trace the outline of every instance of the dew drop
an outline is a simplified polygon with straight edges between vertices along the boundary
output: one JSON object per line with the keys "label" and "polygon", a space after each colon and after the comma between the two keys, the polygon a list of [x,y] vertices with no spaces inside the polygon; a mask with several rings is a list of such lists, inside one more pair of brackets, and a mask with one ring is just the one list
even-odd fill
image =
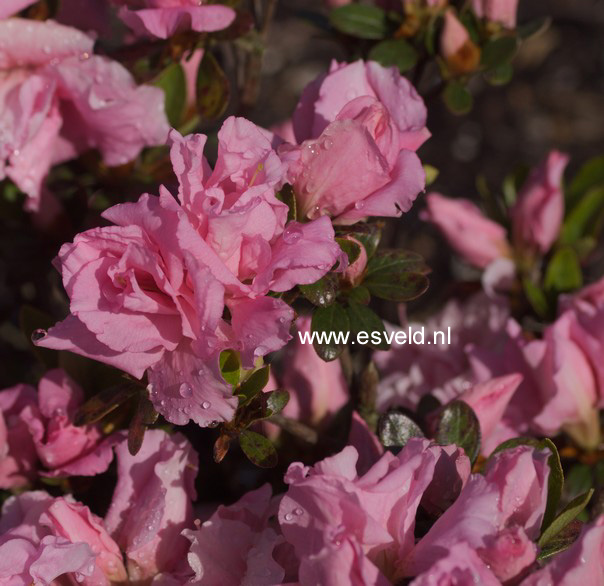
{"label": "dew drop", "polygon": [[297,508],[294,510],[294,514],[297,516],[301,516],[303,513],[304,512],[303,509],[299,508]]}
{"label": "dew drop", "polygon": [[218,426],[219,425],[219,421],[215,420],[213,420],[209,422],[208,427],[210,428],[214,428]]}
{"label": "dew drop", "polygon": [[285,229],[283,233],[283,241],[287,244],[292,244],[298,241],[302,236],[302,230],[300,226],[297,222],[291,222]]}
{"label": "dew drop", "polygon": [[329,138],[326,137],[322,142],[321,145],[324,150],[329,150],[333,145],[333,140]]}
{"label": "dew drop", "polygon": [[292,521],[293,517],[292,513],[286,513],[284,517],[285,521],[290,522]]}
{"label": "dew drop", "polygon": [[35,329],[31,335],[31,339],[33,343],[35,343],[43,339],[47,336],[47,331],[43,329]]}
{"label": "dew drop", "polygon": [[365,205],[366,204],[362,201],[359,201],[355,203],[355,208],[358,210],[363,209]]}
{"label": "dew drop", "polygon": [[192,396],[192,389],[191,387],[188,383],[184,382],[179,386],[179,392],[182,398],[188,398]]}
{"label": "dew drop", "polygon": [[211,403],[208,401],[203,401],[201,405],[202,409],[209,409],[211,407]]}

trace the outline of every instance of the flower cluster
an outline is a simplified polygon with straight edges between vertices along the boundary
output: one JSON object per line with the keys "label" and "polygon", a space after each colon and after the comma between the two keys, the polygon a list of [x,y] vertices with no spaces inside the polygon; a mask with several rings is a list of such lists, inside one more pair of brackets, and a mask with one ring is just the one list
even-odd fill
{"label": "flower cluster", "polygon": [[[247,494],[231,506],[220,505],[204,522],[193,520],[192,505],[197,458],[189,443],[182,436],[149,431],[139,454],[130,456],[124,443],[117,445],[118,479],[107,515],[101,519],[70,496],[54,498],[44,492],[26,492],[4,503],[0,547],[4,561],[0,575],[8,583],[51,583],[57,577],[70,576],[86,586],[140,579],[160,584],[326,584],[394,584],[413,577],[412,584],[457,583],[499,584],[514,581],[525,586],[544,583],[570,584],[574,578],[592,581],[603,572],[598,562],[604,538],[602,517],[586,528],[571,548],[543,569],[536,567],[539,537],[547,505],[550,452],[525,446],[503,450],[490,459],[481,473],[471,474],[469,458],[456,446],[438,446],[426,440],[412,439],[398,455],[387,453],[374,459],[361,470],[357,449],[351,446],[311,467],[296,462],[290,465],[285,476],[287,492],[274,497],[268,484]],[[437,510],[442,512],[426,533],[417,538],[418,510],[429,516]]]}

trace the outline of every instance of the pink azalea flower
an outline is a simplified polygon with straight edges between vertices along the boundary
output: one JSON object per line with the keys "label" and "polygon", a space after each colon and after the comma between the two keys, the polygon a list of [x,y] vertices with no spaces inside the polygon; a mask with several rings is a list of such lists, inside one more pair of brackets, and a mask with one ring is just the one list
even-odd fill
{"label": "pink azalea flower", "polygon": [[[267,524],[269,516],[274,513],[271,503],[271,490],[268,484],[259,489],[248,493],[236,503],[227,507],[221,505],[211,517],[194,530],[185,530],[183,533],[191,542],[187,559],[195,574],[192,581],[200,586],[219,584],[226,586],[252,586],[258,584],[279,584],[283,581],[285,574],[284,568],[275,560],[273,553],[276,547],[283,543],[283,538]],[[225,548],[225,543],[229,543],[229,547]]]}
{"label": "pink azalea flower", "polygon": [[79,31],[50,21],[40,22],[13,18],[0,22],[0,70],[2,74],[0,85],[0,107],[4,112],[0,132],[0,178],[9,177],[28,195],[27,208],[38,210],[42,184],[51,166],[72,158],[89,149],[99,148],[106,165],[121,165],[135,158],[144,146],[163,143],[168,131],[161,90],[144,86],[138,87],[129,73],[120,65],[105,58],[91,55],[94,40]]}
{"label": "pink azalea flower", "polygon": [[452,9],[446,11],[444,19],[444,26],[440,38],[440,51],[448,67],[453,73],[460,74],[473,72],[479,64],[480,60],[480,50],[474,43],[470,37],[468,30],[458,18],[455,11]]}
{"label": "pink azalea flower", "polygon": [[413,580],[410,586],[446,586],[479,584],[483,586],[500,586],[501,583],[477,554],[474,549],[464,542],[452,545],[445,556],[441,558],[426,571]]}
{"label": "pink azalea flower", "polygon": [[108,586],[112,583],[126,580],[127,576],[118,547],[108,534],[101,519],[90,512],[88,508],[68,497],[53,498],[45,492],[26,492],[8,499],[3,506],[0,527],[0,578],[8,584],[24,584],[37,583],[45,586],[55,584],[54,579],[63,576],[70,577],[72,581],[88,586]]}
{"label": "pink azalea flower", "polygon": [[18,385],[0,392],[0,488],[5,489],[17,488],[25,485],[35,477],[37,465],[37,456],[35,446],[28,426],[21,416],[26,409],[36,409],[36,392],[34,388],[28,385]]}
{"label": "pink azalea flower", "polygon": [[[10,403],[15,394],[15,389],[19,389],[19,394],[29,396],[29,401],[19,412],[12,415],[18,422],[13,429],[9,429],[9,449],[7,455],[8,462],[19,459],[19,455],[33,446],[35,455],[49,472],[41,473],[46,476],[80,475],[91,476],[105,471],[113,459],[112,446],[117,440],[116,436],[105,439],[103,435],[96,426],[74,426],[72,422],[75,412],[83,401],[83,391],[60,369],[48,371],[39,383],[38,392],[25,385],[0,391],[0,402],[4,401]],[[25,429],[30,437],[21,437],[19,443],[11,443],[11,437],[19,433],[25,434]],[[7,410],[7,414],[16,409],[14,405]],[[13,449],[17,455],[11,454]]]}
{"label": "pink azalea flower", "polygon": [[235,18],[235,13],[231,8],[216,4],[207,5],[199,0],[113,0],[114,3],[120,5],[119,16],[136,34],[153,36],[165,39],[179,32],[186,30],[193,30],[197,32],[213,32],[227,28]]}
{"label": "pink azalea flower", "polygon": [[524,445],[497,454],[489,461],[484,475],[472,475],[457,499],[434,524],[407,557],[404,565],[407,575],[417,575],[429,570],[435,562],[443,559],[450,548],[460,543],[467,543],[491,569],[500,581],[516,577],[536,559],[536,546],[532,543],[539,535],[547,498],[548,463],[549,450],[537,451]]}
{"label": "pink azalea flower", "polygon": [[35,3],[38,0],[4,0],[0,8],[0,19],[6,18],[13,15],[22,10]]}
{"label": "pink azalea flower", "polygon": [[118,463],[118,481],[109,510],[105,518],[105,525],[126,556],[129,579],[134,580],[146,580],[161,572],[169,572],[177,567],[179,560],[186,554],[187,540],[179,534],[193,521],[192,501],[196,498],[194,483],[197,472],[197,455],[187,440],[179,434],[170,435],[160,430],[146,431],[143,445],[135,457],[130,454],[125,441],[116,448]]}
{"label": "pink azalea flower", "polygon": [[479,268],[485,268],[494,261],[500,258],[510,256],[511,250],[507,240],[505,228],[484,216],[480,210],[469,200],[447,198],[437,193],[431,193],[426,198],[427,208],[421,218],[436,225],[443,234],[453,249],[466,261]]}
{"label": "pink azalea flower", "polygon": [[351,445],[339,453],[318,463],[311,469],[297,463],[291,464],[284,480],[290,485],[279,506],[279,520],[284,538],[294,546],[300,565],[299,572],[302,583],[317,583],[336,584],[337,576],[348,576],[352,584],[363,584],[361,576],[369,577],[377,583],[388,584],[386,577],[394,582],[402,576],[402,560],[414,547],[414,529],[416,512],[425,491],[431,484],[442,448],[431,445],[429,441],[412,439],[396,458],[390,453],[385,454],[364,474],[359,477],[356,468],[358,454]]}
{"label": "pink azalea flower", "polygon": [[426,113],[424,104],[408,81],[393,68],[384,68],[376,63],[359,61],[348,65],[334,62],[329,73],[313,82],[305,89],[293,118],[293,128],[299,146],[284,145],[279,152],[289,165],[289,179],[296,191],[300,212],[311,218],[329,214],[339,223],[353,223],[368,216],[394,216],[409,210],[416,196],[424,187],[424,173],[415,151],[429,135],[425,127]]}
{"label": "pink azalea flower", "polygon": [[558,237],[564,214],[564,195],[562,189],[562,181],[564,170],[569,160],[567,156],[557,151],[551,151],[541,165],[534,169],[519,193],[518,200],[511,212],[513,237],[516,244],[522,247],[534,248],[543,253],[547,252]]}
{"label": "pink azalea flower", "polygon": [[516,27],[516,16],[518,0],[472,0],[472,7],[477,16],[481,18],[485,18],[491,21],[500,23],[507,28],[512,29]]}
{"label": "pink azalea flower", "polygon": [[[289,326],[294,316],[292,309],[280,299],[265,296],[270,291],[287,291],[297,284],[310,284],[325,274],[344,255],[334,239],[334,230],[326,217],[307,224],[287,223],[287,207],[276,198],[276,190],[283,184],[285,168],[271,147],[272,136],[243,119],[227,119],[219,135],[219,156],[213,172],[203,156],[204,135],[183,138],[174,131],[171,158],[179,181],[180,206],[163,186],[159,198],[143,194],[137,203],[116,205],[102,215],[117,226],[93,229],[76,236],[73,243],[64,245],[59,253],[59,265],[71,304],[71,315],[37,340],[38,345],[77,352],[118,367],[140,378],[149,369],[151,398],[158,411],[171,421],[182,425],[191,419],[204,426],[231,419],[237,403],[230,386],[223,381],[218,370],[218,353],[227,347],[239,350],[245,367],[252,368],[257,358],[280,348],[290,339]],[[222,317],[226,306],[230,312],[230,324]]]}

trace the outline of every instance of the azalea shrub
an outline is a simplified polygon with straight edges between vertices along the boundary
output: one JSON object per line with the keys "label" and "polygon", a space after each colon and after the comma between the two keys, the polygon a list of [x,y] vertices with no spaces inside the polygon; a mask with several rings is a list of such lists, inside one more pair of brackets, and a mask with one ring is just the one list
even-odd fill
{"label": "azalea shrub", "polygon": [[[604,586],[604,279],[601,258],[604,217],[604,157],[578,158],[553,144],[528,166],[521,159],[496,190],[479,173],[475,193],[463,193],[424,153],[442,138],[430,118],[434,110],[452,126],[471,111],[475,92],[512,81],[515,54],[547,29],[550,18],[520,21],[517,1],[377,0],[369,2],[330,0],[294,16],[331,43],[331,64],[301,86],[286,119],[262,123],[264,68],[280,23],[277,0],[4,0],[0,9],[0,209],[3,227],[0,299],[11,308],[0,328],[0,340],[7,350],[0,387],[0,584],[11,585],[342,585]],[[398,236],[410,227],[433,245],[401,247]]]}

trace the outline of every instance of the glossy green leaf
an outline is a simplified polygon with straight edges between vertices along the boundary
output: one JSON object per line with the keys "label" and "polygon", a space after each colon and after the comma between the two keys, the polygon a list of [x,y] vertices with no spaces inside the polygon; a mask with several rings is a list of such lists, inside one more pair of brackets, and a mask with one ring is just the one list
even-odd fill
{"label": "glossy green leaf", "polygon": [[187,93],[185,73],[180,63],[172,63],[161,72],[155,79],[152,84],[161,88],[164,92],[165,98],[164,102],[166,115],[171,126],[176,127],[180,124],[185,110]]}
{"label": "glossy green leaf", "polygon": [[604,184],[591,189],[584,194],[570,212],[565,219],[561,234],[561,242],[568,244],[573,244],[581,238],[586,236],[590,236],[594,226],[598,223],[604,213]]}
{"label": "glossy green leaf", "polygon": [[363,305],[367,305],[371,300],[371,296],[369,290],[365,286],[361,285],[352,289],[347,292],[348,298],[349,300]]}
{"label": "glossy green leaf", "polygon": [[329,17],[331,25],[338,31],[358,38],[378,40],[385,38],[389,31],[387,16],[383,10],[375,6],[358,4],[350,4],[333,9]]}
{"label": "glossy green leaf", "polygon": [[473,99],[471,94],[464,84],[458,81],[450,81],[446,86],[443,93],[443,99],[446,105],[451,112],[459,115],[467,113],[471,110],[473,103]]}
{"label": "glossy green leaf", "polygon": [[372,295],[392,301],[408,301],[416,298],[427,290],[429,282],[426,276],[429,270],[422,257],[416,253],[400,250],[379,252],[369,261],[363,282]]}
{"label": "glossy green leaf", "polygon": [[266,393],[266,417],[269,418],[280,413],[285,407],[289,401],[290,397],[289,392],[282,390],[276,390]]}
{"label": "glossy green leaf", "polygon": [[[345,346],[345,336],[350,330],[350,324],[347,312],[340,304],[335,303],[327,307],[320,307],[314,312],[311,323],[311,328],[312,332],[318,332],[313,344],[316,352],[324,361],[331,361],[336,359],[342,352]],[[338,336],[337,341],[334,336]]]}
{"label": "glossy green leaf", "polygon": [[481,66],[488,70],[500,67],[510,62],[515,55],[518,47],[518,42],[515,36],[504,36],[489,40],[483,45],[481,55]]}
{"label": "glossy green leaf", "polygon": [[485,79],[492,85],[497,86],[504,85],[508,83],[512,80],[514,71],[512,65],[509,63],[504,63],[485,72],[484,75]]}
{"label": "glossy green leaf", "polygon": [[550,26],[552,21],[551,17],[542,17],[517,26],[516,31],[518,35],[521,39],[526,39],[543,32]]}
{"label": "glossy green leaf", "polygon": [[600,187],[604,185],[604,154],[591,159],[584,164],[577,173],[566,191],[566,198],[567,208],[571,209],[587,191],[595,187]]}
{"label": "glossy green leaf", "polygon": [[136,385],[125,383],[125,384],[112,387],[106,389],[97,394],[83,404],[76,413],[74,419],[75,425],[79,426],[94,423],[98,421],[136,395],[142,392],[140,387]]}
{"label": "glossy green leaf", "polygon": [[338,238],[344,235],[348,235],[353,237],[360,242],[365,248],[368,258],[371,258],[377,250],[381,237],[381,224],[377,223],[368,223],[366,224],[356,224],[352,226],[342,226],[338,227]]}
{"label": "glossy green leaf", "polygon": [[382,41],[374,46],[369,53],[369,59],[373,60],[386,67],[392,66],[396,66],[402,74],[416,65],[418,58],[417,52],[412,45],[404,39],[400,38],[398,39],[389,39]]}
{"label": "glossy green leaf", "polygon": [[224,72],[214,56],[210,51],[205,51],[203,58],[198,68],[196,83],[196,101],[199,114],[205,119],[214,120],[220,118],[227,109],[230,97],[230,87],[229,82]]}
{"label": "glossy green leaf", "polygon": [[537,315],[543,318],[547,317],[549,313],[549,306],[547,298],[544,292],[528,278],[524,278],[522,281],[524,292],[531,306]]}
{"label": "glossy green leaf", "polygon": [[137,454],[142,446],[146,430],[148,426],[154,424],[158,417],[158,413],[155,410],[152,403],[145,394],[141,393],[137,405],[135,413],[130,423],[128,434],[127,442],[129,453],[133,456]]}
{"label": "glossy green leaf", "polygon": [[310,302],[319,307],[326,307],[334,303],[338,293],[338,283],[337,279],[333,274],[329,273],[320,279],[315,283],[310,285],[300,285],[299,288],[303,296]]}
{"label": "glossy green leaf", "polygon": [[435,422],[433,423],[435,431],[434,438],[440,445],[445,445],[454,444],[463,448],[470,461],[474,462],[479,454],[481,441],[480,424],[476,415],[471,407],[463,401],[455,400],[448,404],[437,414]]}
{"label": "glossy green leaf", "polygon": [[547,267],[544,282],[544,286],[546,290],[552,290],[558,292],[568,292],[580,288],[583,281],[582,273],[578,257],[575,251],[569,247],[565,247],[560,249],[554,254]]}
{"label": "glossy green leaf", "polygon": [[388,411],[381,416],[378,422],[378,436],[382,444],[386,447],[403,448],[412,437],[425,437],[419,426],[410,418],[404,414],[398,411]]}
{"label": "glossy green leaf", "polygon": [[573,520],[547,543],[541,548],[537,559],[541,562],[547,561],[555,555],[567,549],[574,543],[581,533],[583,527],[583,523],[577,520]]}
{"label": "glossy green leaf", "polygon": [[[347,309],[351,331],[354,335],[353,341],[357,343],[355,338],[359,332],[366,332],[369,336],[367,346],[379,350],[388,350],[390,346],[385,339],[386,330],[381,319],[375,312],[365,305],[359,304],[351,301]],[[373,331],[375,333],[372,338]]]}
{"label": "glossy green leaf", "polygon": [[548,481],[548,490],[547,503],[541,528],[542,533],[546,529],[555,517],[558,505],[561,497],[564,484],[564,475],[558,451],[555,445],[551,440],[547,438],[540,440],[535,438],[525,437],[521,437],[508,440],[499,445],[493,452],[490,457],[504,450],[526,445],[541,450],[548,449],[551,454],[548,459],[548,463],[550,470]]}
{"label": "glossy green leaf", "polygon": [[541,547],[547,544],[577,517],[585,508],[589,502],[595,490],[591,489],[587,492],[578,496],[570,502],[542,533],[539,539],[538,543]]}
{"label": "glossy green leaf", "polygon": [[239,441],[243,452],[252,463],[261,468],[271,468],[276,466],[278,461],[278,456],[274,445],[265,437],[258,433],[248,430],[243,430],[239,436]]}
{"label": "glossy green leaf", "polygon": [[357,260],[360,255],[361,250],[360,245],[353,241],[348,239],[342,238],[336,238],[336,241],[342,250],[347,255],[349,264],[353,263]]}
{"label": "glossy green leaf", "polygon": [[297,219],[297,204],[293,188],[290,184],[286,184],[276,195],[277,198],[288,206],[288,213],[287,222],[296,221]]}
{"label": "glossy green leaf", "polygon": [[219,362],[221,373],[225,381],[231,385],[235,386],[239,383],[241,375],[241,363],[239,354],[233,350],[225,350],[221,352]]}
{"label": "glossy green leaf", "polygon": [[237,394],[242,396],[242,401],[245,402],[249,400],[263,390],[269,381],[270,373],[270,365],[266,365],[261,368],[253,372],[245,381],[241,383],[237,390]]}

